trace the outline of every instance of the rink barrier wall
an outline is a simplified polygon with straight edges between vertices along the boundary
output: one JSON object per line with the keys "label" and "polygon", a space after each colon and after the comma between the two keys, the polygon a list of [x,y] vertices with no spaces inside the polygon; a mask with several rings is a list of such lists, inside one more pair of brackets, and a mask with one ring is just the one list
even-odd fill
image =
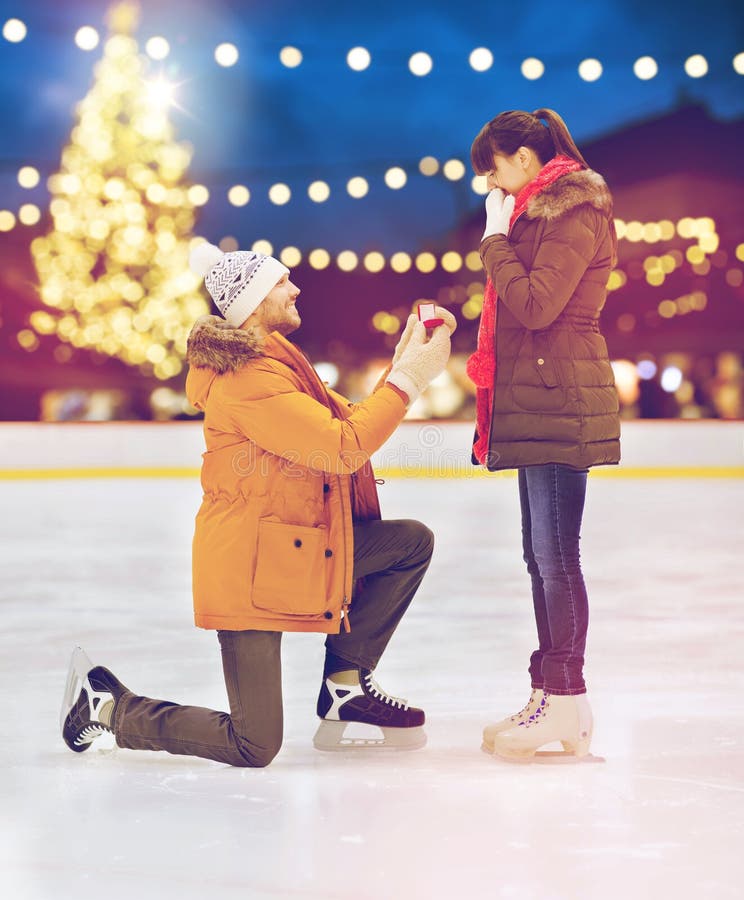
{"label": "rink barrier wall", "polygon": [[[197,478],[204,446],[201,422],[149,423],[0,423],[0,480],[83,478]],[[591,477],[668,478],[744,478],[744,421],[630,421],[622,424],[622,464],[593,468]],[[515,477],[514,469],[492,474],[470,464],[473,425],[467,422],[405,421],[372,459],[376,474],[382,478],[472,478]]]}

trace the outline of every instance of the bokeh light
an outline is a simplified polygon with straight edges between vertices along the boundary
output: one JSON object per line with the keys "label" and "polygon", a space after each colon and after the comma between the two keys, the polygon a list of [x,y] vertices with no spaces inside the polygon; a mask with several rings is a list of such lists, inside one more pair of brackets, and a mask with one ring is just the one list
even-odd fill
{"label": "bokeh light", "polygon": [[163,60],[169,55],[170,49],[169,43],[163,36],[156,36],[149,38],[145,45],[145,49],[148,56],[157,61]]}
{"label": "bokeh light", "polygon": [[76,45],[81,49],[86,51],[90,51],[96,48],[100,41],[100,37],[98,31],[94,28],[90,26],[83,26],[76,31],[75,40]]}
{"label": "bokeh light", "polygon": [[27,35],[27,26],[20,20],[15,18],[11,18],[4,23],[3,30],[3,36],[8,42],[17,43],[23,41]]}
{"label": "bokeh light", "polygon": [[578,68],[579,75],[584,81],[593,82],[597,80],[601,77],[603,70],[602,64],[596,59],[590,58],[582,61]]}
{"label": "bokeh light", "polygon": [[239,52],[236,46],[231,43],[222,43],[215,48],[214,57],[217,63],[223,67],[230,67],[235,65],[239,58]]}
{"label": "bokeh light", "polygon": [[31,189],[37,186],[40,181],[40,173],[35,167],[29,166],[23,166],[18,172],[17,179],[20,186],[27,189]]}
{"label": "bokeh light", "polygon": [[475,71],[482,72],[486,71],[492,67],[494,58],[491,50],[481,47],[473,50],[469,57],[469,64]]}
{"label": "bokeh light", "polygon": [[279,56],[280,61],[286,68],[296,68],[303,62],[303,54],[297,47],[291,46],[286,46],[281,49]]}
{"label": "bokeh light", "polygon": [[234,185],[229,190],[227,195],[229,203],[233,206],[240,207],[247,205],[250,200],[250,191],[245,185]]}
{"label": "bokeh light", "polygon": [[369,186],[367,180],[360,176],[354,176],[347,183],[347,192],[352,198],[359,199],[365,196],[369,190]]}
{"label": "bokeh light", "polygon": [[649,80],[655,77],[658,73],[658,65],[652,57],[648,56],[644,56],[636,60],[633,67],[634,74],[641,80]]}
{"label": "bokeh light", "polygon": [[399,167],[391,167],[386,172],[384,178],[386,185],[391,189],[396,190],[401,188],[407,183],[407,176],[405,171]]}
{"label": "bokeh light", "polygon": [[270,187],[268,194],[270,202],[276,205],[285,205],[291,200],[291,191],[288,185],[281,183],[277,183]]}
{"label": "bokeh light", "polygon": [[362,71],[368,68],[371,62],[371,56],[368,50],[363,47],[354,47],[347,53],[347,63],[350,68],[355,71]]}
{"label": "bokeh light", "polygon": [[455,181],[463,178],[466,171],[465,167],[462,161],[458,159],[451,159],[443,164],[443,175],[449,180]]}
{"label": "bokeh light", "polygon": [[542,77],[545,71],[545,67],[542,61],[536,58],[531,57],[524,60],[521,65],[521,72],[524,78],[531,80],[536,80]]}
{"label": "bokeh light", "polygon": [[435,175],[439,170],[439,162],[434,156],[424,156],[419,163],[419,170],[422,175],[429,177]]}
{"label": "bokeh light", "polygon": [[330,196],[331,191],[329,185],[323,181],[318,180],[311,183],[308,188],[308,195],[313,202],[320,203],[325,202]]}
{"label": "bokeh light", "polygon": [[693,78],[699,78],[705,76],[708,72],[708,63],[705,57],[700,54],[694,54],[685,61],[684,68],[687,75]]}
{"label": "bokeh light", "polygon": [[430,73],[433,67],[433,61],[430,55],[425,52],[416,52],[409,58],[409,70],[415,75],[421,77],[425,76]]}

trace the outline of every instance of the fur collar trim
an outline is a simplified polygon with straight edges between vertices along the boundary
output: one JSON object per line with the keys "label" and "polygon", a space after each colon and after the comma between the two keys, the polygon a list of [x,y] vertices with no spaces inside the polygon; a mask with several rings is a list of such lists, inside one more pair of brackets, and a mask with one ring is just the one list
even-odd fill
{"label": "fur collar trim", "polygon": [[218,316],[206,315],[196,321],[188,338],[186,359],[190,366],[197,368],[209,368],[218,374],[235,373],[252,359],[263,355],[262,343],[253,331],[237,329]]}
{"label": "fur collar trim", "polygon": [[578,206],[589,204],[610,217],[612,213],[612,197],[606,183],[601,175],[592,170],[582,170],[561,176],[529,201],[525,214],[530,219],[542,218],[548,221],[557,219]]}

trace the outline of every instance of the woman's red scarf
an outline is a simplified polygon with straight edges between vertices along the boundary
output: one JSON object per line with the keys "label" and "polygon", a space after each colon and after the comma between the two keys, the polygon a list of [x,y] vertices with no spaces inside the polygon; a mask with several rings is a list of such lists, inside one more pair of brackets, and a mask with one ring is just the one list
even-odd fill
{"label": "woman's red scarf", "polygon": [[[488,449],[496,369],[495,344],[495,330],[498,297],[491,279],[487,277],[477,339],[477,348],[467,361],[467,374],[476,386],[477,439],[473,447],[473,453],[480,464],[485,466]],[[564,155],[556,155],[540,171],[516,196],[514,209],[509,225],[509,231],[517,219],[526,209],[530,200],[565,174],[581,170],[583,166],[575,160]]]}

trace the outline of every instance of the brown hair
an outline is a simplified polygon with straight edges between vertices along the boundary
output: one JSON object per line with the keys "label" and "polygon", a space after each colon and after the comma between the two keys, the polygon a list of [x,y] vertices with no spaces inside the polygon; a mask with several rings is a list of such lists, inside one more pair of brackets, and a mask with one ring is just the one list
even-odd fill
{"label": "brown hair", "polygon": [[522,111],[505,111],[483,126],[473,142],[471,149],[471,162],[476,173],[483,174],[492,170],[494,153],[511,157],[522,145],[534,150],[543,166],[558,153],[572,158],[585,167],[589,167],[576,145],[562,117],[552,109],[538,109],[532,114]]}

